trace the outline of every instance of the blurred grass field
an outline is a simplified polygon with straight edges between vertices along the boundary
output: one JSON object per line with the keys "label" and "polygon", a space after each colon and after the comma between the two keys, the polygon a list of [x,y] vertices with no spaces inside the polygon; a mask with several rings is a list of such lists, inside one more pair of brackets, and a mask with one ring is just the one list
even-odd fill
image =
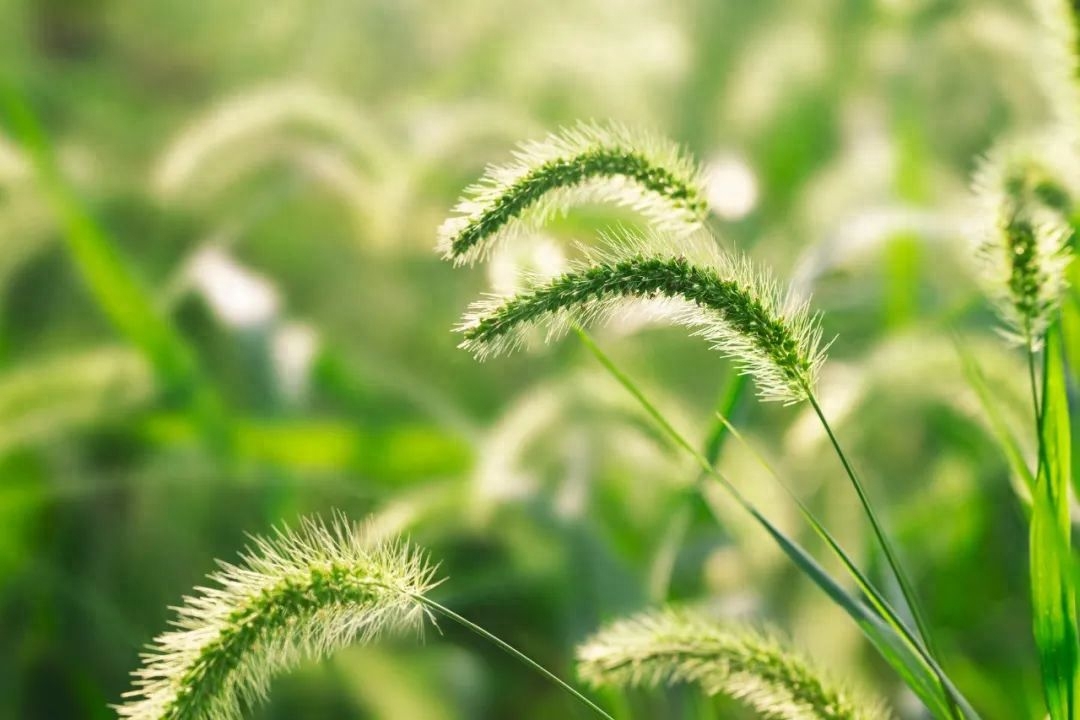
{"label": "blurred grass field", "polygon": [[[669,135],[706,163],[719,233],[812,295],[833,344],[820,393],[904,550],[953,675],[987,719],[1042,718],[1038,657],[1031,639],[1026,524],[1001,451],[963,371],[954,337],[978,358],[1010,426],[1030,421],[1024,358],[1002,343],[973,276],[969,176],[994,141],[1040,129],[1051,115],[1038,25],[1020,0],[773,0],[387,1],[0,0],[0,76],[9,100],[0,125],[0,718],[112,718],[142,646],[165,627],[169,607],[256,534],[305,514],[335,509],[426,546],[449,578],[438,598],[569,678],[574,646],[605,621],[666,600],[706,600],[724,613],[774,622],[829,668],[887,696],[903,717],[921,718],[918,704],[847,619],[733,508],[722,527],[696,504],[685,526],[676,521],[697,471],[578,342],[478,364],[450,332],[471,300],[524,265],[539,268],[600,228],[635,219],[607,208],[586,208],[554,223],[543,237],[498,255],[490,266],[456,271],[434,253],[435,231],[465,186],[522,141],[583,119],[609,119]],[[406,638],[348,650],[279,680],[253,718],[552,718],[579,712],[562,693],[462,630],[447,626],[419,641]],[[598,329],[596,338],[693,442],[703,443],[733,367],[681,330],[629,322]],[[884,576],[860,511],[810,411],[744,400],[733,415],[750,440],[873,571]],[[724,444],[721,467],[787,531],[820,549],[750,452]],[[639,718],[740,718],[740,710],[683,688],[619,700]],[[1065,337],[1075,367],[1080,332]]]}

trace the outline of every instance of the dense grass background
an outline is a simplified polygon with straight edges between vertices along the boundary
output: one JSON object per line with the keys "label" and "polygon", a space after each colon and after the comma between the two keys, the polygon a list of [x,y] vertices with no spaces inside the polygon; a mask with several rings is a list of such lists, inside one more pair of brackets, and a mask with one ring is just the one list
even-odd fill
{"label": "dense grass background", "polygon": [[[812,291],[835,343],[820,394],[904,550],[954,677],[987,718],[1041,718],[1038,662],[1030,631],[1026,525],[1003,459],[960,366],[953,333],[979,358],[1005,414],[1032,446],[1023,358],[1000,341],[973,279],[968,180],[980,154],[999,138],[1040,127],[1049,116],[1037,24],[1020,1],[839,0],[834,2],[589,0],[574,2],[295,0],[188,3],[165,0],[6,0],[0,3],[0,68],[44,128],[36,145],[9,111],[0,137],[0,718],[111,717],[143,644],[164,627],[170,605],[245,544],[245,535],[330,507],[408,534],[442,563],[439,599],[569,677],[573,646],[604,621],[665,600],[707,600],[728,613],[777,623],[827,666],[890,697],[900,713],[919,718],[919,709],[850,623],[733,508],[723,528],[694,504],[687,527],[677,522],[696,471],[576,341],[480,365],[459,349],[450,330],[469,301],[513,269],[629,216],[588,208],[554,225],[546,243],[508,253],[490,267],[456,271],[434,255],[435,231],[463,187],[520,141],[582,118],[611,119],[669,134],[710,165],[723,237]],[[578,711],[564,694],[462,630],[348,651],[279,681],[255,717],[550,718]],[[684,434],[703,444],[732,368],[680,330],[626,325],[598,330],[599,342],[655,397]],[[881,569],[858,506],[808,409],[762,406],[745,397],[734,413],[749,438],[871,567]],[[782,525],[815,546],[758,464],[736,444],[726,444],[722,467]],[[639,717],[726,718],[732,710],[679,690],[630,696],[621,707]],[[54,161],[59,182],[41,171]]]}

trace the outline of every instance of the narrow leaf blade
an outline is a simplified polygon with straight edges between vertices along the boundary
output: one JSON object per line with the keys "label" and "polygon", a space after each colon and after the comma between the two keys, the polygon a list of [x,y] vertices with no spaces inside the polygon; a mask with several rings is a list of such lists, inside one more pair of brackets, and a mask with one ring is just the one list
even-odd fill
{"label": "narrow leaf blade", "polygon": [[1077,720],[1077,687],[1080,682],[1077,622],[1070,553],[1071,527],[1068,500],[1068,490],[1071,473],[1070,427],[1060,325],[1055,325],[1048,331],[1045,349],[1042,410],[1040,421],[1040,463],[1033,503],[1030,533],[1030,554],[1034,633],[1039,652],[1048,709],[1053,720]]}

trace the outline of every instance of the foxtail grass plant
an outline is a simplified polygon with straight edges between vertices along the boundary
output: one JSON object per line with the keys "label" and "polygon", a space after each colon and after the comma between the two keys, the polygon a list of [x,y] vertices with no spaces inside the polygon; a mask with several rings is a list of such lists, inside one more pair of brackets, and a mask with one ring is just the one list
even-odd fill
{"label": "foxtail grass plant", "polygon": [[1004,325],[1004,333],[1010,340],[1037,351],[1060,304],[1066,284],[1066,270],[1072,258],[1069,242],[1073,232],[1067,220],[1071,204],[1067,190],[1055,173],[1033,153],[1025,152],[1017,147],[1003,147],[984,162],[976,176],[975,187],[983,205],[983,213],[993,221],[983,234],[977,253],[982,265],[985,286]]}
{"label": "foxtail grass plant", "polygon": [[700,167],[672,143],[664,139],[632,132],[618,125],[580,124],[550,135],[546,139],[522,144],[510,164],[490,167],[480,181],[468,188],[449,218],[440,226],[438,249],[444,257],[458,264],[484,259],[494,245],[517,234],[541,226],[554,215],[564,213],[574,206],[603,201],[636,210],[653,225],[678,234],[692,231],[704,222],[708,207]]}
{"label": "foxtail grass plant", "polygon": [[835,683],[805,659],[788,649],[776,634],[741,625],[722,625],[696,611],[670,609],[647,612],[611,623],[590,638],[577,649],[578,675],[592,687],[653,687],[675,683],[697,683],[707,695],[722,695],[738,700],[762,717],[774,720],[886,720],[892,716],[879,701],[870,701]]}
{"label": "foxtail grass plant", "polygon": [[[1029,555],[1034,636],[1039,652],[1047,709],[1052,720],[1076,720],[1080,715],[1080,635],[1071,540],[1070,488],[1071,478],[1071,435],[1061,321],[1061,305],[1067,289],[1068,269],[1073,260],[1070,244],[1074,231],[1068,220],[1072,208],[1067,157],[1076,150],[1065,143],[1055,149],[1023,144],[1003,150],[987,162],[975,184],[995,222],[980,247],[987,292],[1007,327],[1006,336],[1023,346],[1026,353],[1038,454],[1034,473],[1015,450],[1017,443],[1006,436],[1002,442],[1015,473],[1021,476],[1031,493]],[[977,383],[979,375],[974,359],[967,359],[969,377]],[[1057,151],[1056,163],[1045,161]],[[992,399],[982,402],[992,408]]]}
{"label": "foxtail grass plant", "polygon": [[579,692],[513,647],[427,596],[436,585],[435,570],[424,553],[403,542],[369,536],[364,527],[353,524],[340,515],[328,524],[316,519],[305,519],[298,530],[280,529],[271,539],[255,538],[253,548],[245,553],[240,564],[221,563],[221,569],[210,577],[213,586],[201,588],[178,609],[173,629],[159,636],[143,657],[143,666],[133,673],[134,689],[126,694],[126,702],[116,708],[121,717],[136,720],[232,720],[240,718],[244,709],[265,698],[272,677],[308,658],[319,659],[353,642],[370,642],[387,633],[419,632],[439,614],[471,630],[549,678],[601,716],[613,720]]}
{"label": "foxtail grass plant", "polygon": [[[574,329],[610,372],[639,399],[666,431],[701,462],[703,471],[720,481],[721,485],[836,602],[843,605],[937,716],[956,718],[975,715],[942,671],[928,625],[913,588],[856,472],[842,448],[814,394],[815,378],[825,356],[819,318],[767,274],[736,254],[718,251],[711,236],[665,233],[662,222],[650,234],[610,233],[602,236],[600,249],[583,249],[583,259],[553,278],[524,278],[513,294],[491,296],[472,305],[458,328],[464,338],[462,346],[481,359],[519,349],[538,326],[545,328],[548,341]],[[827,543],[872,602],[874,616],[869,621],[829,576],[819,569],[806,552],[781,533],[670,426],[627,377],[612,364],[587,335],[582,327],[609,319],[633,304],[644,304],[657,316],[692,329],[755,381],[759,398],[791,404],[806,402],[813,407],[856,493],[917,627],[914,634],[804,505],[799,504],[804,518]],[[474,210],[445,224],[438,245],[446,258],[462,264],[477,257],[475,248],[502,239],[501,223],[483,223],[484,213],[471,204],[468,193],[460,206]],[[515,207],[519,187],[511,183],[500,185],[488,183],[485,208]],[[577,163],[579,174],[589,167],[588,157],[571,156],[567,162]],[[468,231],[464,236],[446,232],[445,228]],[[543,184],[531,185],[542,196]]]}

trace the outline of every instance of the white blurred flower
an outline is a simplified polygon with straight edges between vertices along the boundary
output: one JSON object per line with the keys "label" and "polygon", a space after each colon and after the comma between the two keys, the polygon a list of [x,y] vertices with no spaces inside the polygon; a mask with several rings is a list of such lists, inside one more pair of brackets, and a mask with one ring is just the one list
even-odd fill
{"label": "white blurred flower", "polygon": [[285,396],[293,402],[305,397],[308,389],[312,365],[319,348],[319,338],[314,328],[307,323],[289,322],[280,327],[273,336],[271,353],[276,377]]}
{"label": "white blurred flower", "polygon": [[717,156],[706,165],[705,175],[707,198],[711,209],[720,217],[730,220],[738,220],[752,212],[758,202],[758,186],[757,179],[751,167],[741,158],[735,155],[728,154]]}
{"label": "white blurred flower", "polygon": [[266,324],[278,315],[281,303],[280,296],[274,285],[264,277],[242,266],[221,248],[211,246],[199,250],[188,265],[188,277],[192,287],[203,296],[214,314],[223,325],[236,329],[249,328]]}

